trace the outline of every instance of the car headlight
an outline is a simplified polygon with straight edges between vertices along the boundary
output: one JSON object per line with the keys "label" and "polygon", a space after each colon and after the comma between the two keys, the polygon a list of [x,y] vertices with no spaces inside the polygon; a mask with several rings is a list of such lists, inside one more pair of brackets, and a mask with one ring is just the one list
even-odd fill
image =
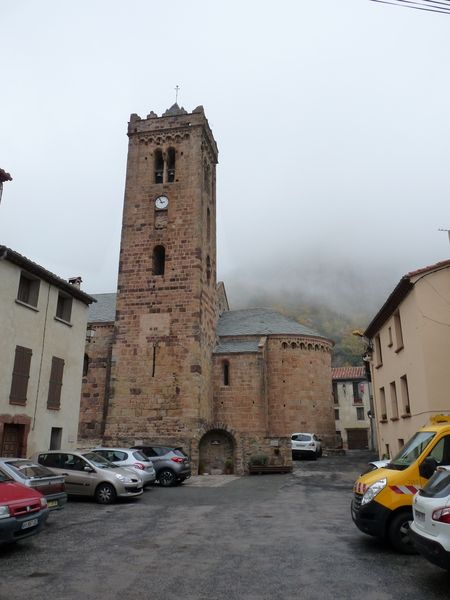
{"label": "car headlight", "polygon": [[362,505],[366,504],[372,501],[379,492],[383,490],[387,483],[387,478],[382,478],[374,483],[368,488],[364,494],[362,499],[361,504]]}
{"label": "car headlight", "polygon": [[129,477],[124,476],[121,474],[115,474],[116,478],[118,478],[121,482],[126,483],[131,483],[132,481],[133,480]]}
{"label": "car headlight", "polygon": [[47,499],[44,497],[40,498],[41,509],[42,508],[46,508],[47,506]]}
{"label": "car headlight", "polygon": [[9,517],[10,516],[10,512],[8,506],[0,506],[0,519]]}

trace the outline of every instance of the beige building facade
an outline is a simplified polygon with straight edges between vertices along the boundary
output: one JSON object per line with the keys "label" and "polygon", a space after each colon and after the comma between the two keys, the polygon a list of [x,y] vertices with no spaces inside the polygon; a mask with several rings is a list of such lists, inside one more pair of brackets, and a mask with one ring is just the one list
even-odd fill
{"label": "beige building facade", "polygon": [[416,430],[426,424],[430,416],[441,413],[450,415],[450,371],[449,367],[450,345],[450,261],[445,261],[405,274],[365,331],[365,335],[370,341],[372,380],[379,450],[380,456],[393,457],[402,447]]}
{"label": "beige building facade", "polygon": [[347,449],[373,449],[373,442],[371,434],[370,387],[364,365],[332,368],[332,380],[336,433],[342,439],[342,448]]}
{"label": "beige building facade", "polygon": [[93,299],[79,289],[80,278],[75,278],[72,283],[63,280],[23,256],[4,246],[0,246],[0,321],[1,325],[0,346],[0,456],[28,456],[37,451],[52,448],[76,446],[80,401],[80,394],[88,308]]}

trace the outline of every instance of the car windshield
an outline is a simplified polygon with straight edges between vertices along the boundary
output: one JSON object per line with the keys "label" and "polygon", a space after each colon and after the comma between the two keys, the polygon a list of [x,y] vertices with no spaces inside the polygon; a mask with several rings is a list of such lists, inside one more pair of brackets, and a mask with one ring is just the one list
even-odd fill
{"label": "car windshield", "polygon": [[450,472],[446,470],[442,470],[438,468],[438,469],[429,480],[424,487],[420,492],[420,495],[426,497],[445,498],[450,495]]}
{"label": "car windshield", "polygon": [[311,439],[311,435],[307,434],[297,434],[291,438],[297,441],[310,441]]}
{"label": "car windshield", "polygon": [[109,461],[99,454],[94,452],[84,453],[82,456],[99,468],[119,468],[115,464]]}
{"label": "car windshield", "polygon": [[138,460],[148,462],[149,460],[141,451],[137,450],[132,452],[133,457]]}
{"label": "car windshield", "polygon": [[30,462],[24,461],[8,461],[7,464],[11,469],[15,473],[23,479],[33,478],[37,478],[54,477],[54,473],[49,470],[43,466],[35,464]]}
{"label": "car windshield", "polygon": [[423,431],[421,432],[417,432],[403,448],[385,468],[392,469],[401,470],[405,469],[414,463],[435,436],[435,432],[427,431]]}
{"label": "car windshield", "polygon": [[178,456],[183,458],[187,458],[187,456],[183,451],[181,448],[176,448],[175,450],[174,448],[174,453]]}
{"label": "car windshield", "polygon": [[2,482],[11,481],[11,477],[5,473],[5,472],[0,469],[0,483]]}

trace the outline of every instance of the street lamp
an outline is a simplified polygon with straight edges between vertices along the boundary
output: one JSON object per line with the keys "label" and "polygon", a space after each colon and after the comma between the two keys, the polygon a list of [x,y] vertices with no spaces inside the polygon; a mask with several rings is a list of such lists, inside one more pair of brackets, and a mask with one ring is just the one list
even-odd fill
{"label": "street lamp", "polygon": [[374,421],[375,415],[373,399],[372,386],[371,360],[373,353],[373,346],[371,340],[365,336],[361,330],[357,329],[352,331],[352,335],[361,338],[365,342],[366,346],[362,357],[365,367],[366,376],[368,380],[369,390],[369,401],[370,409],[368,413],[370,428],[371,446],[371,450],[375,450],[375,442]]}

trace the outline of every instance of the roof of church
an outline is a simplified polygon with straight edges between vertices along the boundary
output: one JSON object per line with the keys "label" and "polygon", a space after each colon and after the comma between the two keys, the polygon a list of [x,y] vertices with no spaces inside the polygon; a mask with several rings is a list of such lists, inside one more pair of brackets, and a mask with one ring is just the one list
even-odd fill
{"label": "roof of church", "polygon": [[238,340],[234,341],[222,340],[216,347],[214,350],[214,354],[221,354],[244,353],[254,353],[258,352],[259,340]]}
{"label": "roof of church", "polygon": [[[238,310],[224,312],[219,319],[217,327],[217,334],[221,337],[252,335],[271,335],[269,334],[310,336],[326,338],[319,333],[302,325],[295,320],[269,308],[254,308],[250,309]],[[92,296],[97,302],[89,306],[88,322],[92,323],[107,322],[114,322],[116,307],[116,293],[105,293],[103,294],[93,294]],[[241,340],[232,342],[221,340],[214,352],[219,353],[244,352],[256,352],[258,348],[258,342]]]}
{"label": "roof of church", "polygon": [[88,322],[92,323],[99,322],[114,322],[115,318],[116,304],[116,293],[104,293],[102,294],[92,294],[92,297],[98,302],[90,305],[88,315]]}
{"label": "roof of church", "polygon": [[292,318],[287,317],[272,309],[268,308],[254,308],[252,309],[236,310],[223,313],[218,322],[217,332],[219,336],[258,335],[281,334],[288,334],[319,337],[326,337],[319,333],[302,325]]}
{"label": "roof of church", "polygon": [[174,103],[171,107],[164,112],[162,116],[164,117],[169,116],[174,116],[188,114],[186,110],[182,107],[180,108],[178,104]]}

